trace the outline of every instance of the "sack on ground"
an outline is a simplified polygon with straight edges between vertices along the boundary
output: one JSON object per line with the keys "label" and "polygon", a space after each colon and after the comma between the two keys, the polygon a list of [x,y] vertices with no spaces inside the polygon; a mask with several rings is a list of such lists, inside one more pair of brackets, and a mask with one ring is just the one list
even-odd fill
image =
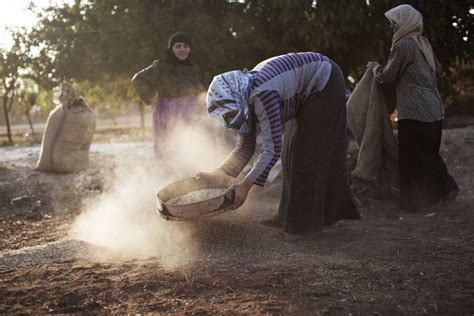
{"label": "sack on ground", "polygon": [[86,104],[82,98],[77,98],[68,106],[61,105],[52,110],[47,120],[42,142],[40,155],[37,165],[37,170],[50,172],[65,173],[77,172],[87,167],[88,161],[89,150],[95,130],[96,124],[96,115],[92,109]]}

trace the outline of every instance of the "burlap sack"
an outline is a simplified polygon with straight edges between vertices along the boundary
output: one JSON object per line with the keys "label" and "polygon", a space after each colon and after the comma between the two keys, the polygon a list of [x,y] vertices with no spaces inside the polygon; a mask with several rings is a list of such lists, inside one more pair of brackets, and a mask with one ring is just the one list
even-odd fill
{"label": "burlap sack", "polygon": [[383,87],[375,80],[372,70],[367,70],[360,81],[359,81],[347,103],[347,118],[356,141],[359,147],[359,151],[356,168],[352,172],[353,179],[359,179],[372,184],[380,188],[398,186],[398,147],[395,141],[388,111],[385,102]]}
{"label": "burlap sack", "polygon": [[61,173],[69,173],[78,171],[83,169],[87,166],[89,150],[95,130],[96,124],[96,115],[81,98],[76,98],[70,106],[61,105],[52,110],[47,120],[46,127],[44,132],[40,154],[36,169],[42,171]]}

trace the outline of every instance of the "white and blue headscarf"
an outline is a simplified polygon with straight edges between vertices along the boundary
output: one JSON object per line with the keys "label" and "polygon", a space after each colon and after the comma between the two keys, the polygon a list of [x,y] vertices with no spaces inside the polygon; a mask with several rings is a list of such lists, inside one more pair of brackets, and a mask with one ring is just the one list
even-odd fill
{"label": "white and blue headscarf", "polygon": [[232,111],[237,111],[237,113],[231,121],[225,124],[225,128],[232,128],[237,130],[242,134],[252,131],[254,122],[253,115],[249,105],[249,97],[254,75],[246,70],[242,71],[238,70],[224,73],[213,78],[207,93],[207,105],[209,116],[221,116]]}

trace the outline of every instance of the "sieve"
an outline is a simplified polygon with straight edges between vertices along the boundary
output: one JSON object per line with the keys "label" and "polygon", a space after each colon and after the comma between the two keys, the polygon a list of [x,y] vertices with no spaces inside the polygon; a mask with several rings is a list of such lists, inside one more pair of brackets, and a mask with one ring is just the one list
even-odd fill
{"label": "sieve", "polygon": [[211,175],[207,174],[202,176],[183,179],[169,184],[160,189],[157,193],[157,210],[160,215],[167,220],[192,220],[217,215],[230,210],[234,200],[233,191],[226,192],[208,199],[187,203],[179,204],[169,203],[174,199],[196,191],[208,189],[227,189],[234,183],[235,178],[225,175]]}

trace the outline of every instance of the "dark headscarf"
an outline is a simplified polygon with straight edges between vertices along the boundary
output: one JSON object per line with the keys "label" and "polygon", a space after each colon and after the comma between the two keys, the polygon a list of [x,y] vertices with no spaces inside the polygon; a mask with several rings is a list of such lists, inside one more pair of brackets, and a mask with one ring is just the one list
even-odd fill
{"label": "dark headscarf", "polygon": [[186,60],[181,60],[176,57],[173,52],[172,49],[175,43],[179,43],[179,42],[188,44],[191,48],[192,47],[192,43],[191,38],[187,35],[183,33],[175,33],[169,38],[168,43],[168,45],[166,51],[164,52],[164,56],[163,61],[170,64],[183,65],[190,65],[191,63],[190,56],[191,58],[191,52],[190,54]]}

